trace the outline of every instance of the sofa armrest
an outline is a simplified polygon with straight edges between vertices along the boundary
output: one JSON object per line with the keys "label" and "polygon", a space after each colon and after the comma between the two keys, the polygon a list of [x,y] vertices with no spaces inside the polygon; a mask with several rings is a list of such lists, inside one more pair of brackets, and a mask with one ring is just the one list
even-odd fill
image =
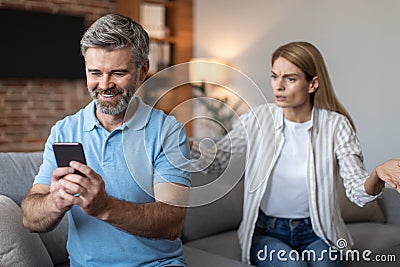
{"label": "sofa armrest", "polygon": [[385,187],[381,200],[380,198],[380,203],[386,218],[386,223],[391,224],[400,225],[400,193],[398,193],[395,189],[387,187],[386,189]]}

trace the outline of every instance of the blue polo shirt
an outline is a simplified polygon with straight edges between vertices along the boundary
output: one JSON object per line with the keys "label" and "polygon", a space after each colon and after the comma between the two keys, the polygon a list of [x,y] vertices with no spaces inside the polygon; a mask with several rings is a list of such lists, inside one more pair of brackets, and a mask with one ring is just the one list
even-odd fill
{"label": "blue polo shirt", "polygon": [[[159,182],[171,182],[190,186],[190,175],[188,171],[189,161],[189,149],[184,128],[174,117],[165,115],[162,111],[153,109],[136,98],[138,105],[136,112],[129,120],[110,133],[102,127],[95,115],[95,106],[93,102],[78,112],[59,121],[52,127],[50,135],[46,143],[43,158],[43,162],[34,183],[50,185],[52,171],[57,167],[52,147],[53,142],[78,142],[82,143],[88,165],[101,176],[105,184],[106,192],[113,197],[136,203],[145,203],[154,202],[153,185]],[[79,206],[73,206],[68,213],[69,225],[69,232],[67,246],[72,266],[186,266],[180,239],[172,240],[148,238],[132,235],[96,218],[87,215],[82,212]]]}

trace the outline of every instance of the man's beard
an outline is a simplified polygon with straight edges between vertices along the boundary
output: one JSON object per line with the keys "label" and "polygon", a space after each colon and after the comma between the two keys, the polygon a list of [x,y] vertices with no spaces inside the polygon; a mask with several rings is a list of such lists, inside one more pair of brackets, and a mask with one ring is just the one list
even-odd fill
{"label": "man's beard", "polygon": [[[128,106],[130,101],[132,98],[134,93],[133,91],[129,91],[126,93],[124,93],[124,90],[120,88],[114,88],[105,90],[97,89],[93,90],[95,91],[90,92],[90,94],[95,103],[97,110],[101,112],[102,113],[109,115],[117,115],[124,111]],[[101,101],[98,99],[98,95],[102,93],[112,95],[122,94],[122,97],[115,101]]]}

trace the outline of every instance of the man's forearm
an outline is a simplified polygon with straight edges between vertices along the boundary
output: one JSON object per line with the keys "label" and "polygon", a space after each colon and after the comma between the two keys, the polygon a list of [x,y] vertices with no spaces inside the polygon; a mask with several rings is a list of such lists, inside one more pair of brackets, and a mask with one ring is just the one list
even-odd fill
{"label": "man's forearm", "polygon": [[61,220],[65,214],[53,211],[53,207],[52,203],[50,199],[50,193],[31,193],[22,201],[21,206],[23,214],[23,223],[25,227],[29,230],[33,232],[46,232],[50,231],[56,227]]}
{"label": "man's forearm", "polygon": [[98,215],[98,218],[132,234],[150,238],[158,238],[174,240],[179,236],[183,225],[185,214],[185,208],[172,206],[161,202],[155,202],[142,204],[138,204],[112,198],[105,211]]}

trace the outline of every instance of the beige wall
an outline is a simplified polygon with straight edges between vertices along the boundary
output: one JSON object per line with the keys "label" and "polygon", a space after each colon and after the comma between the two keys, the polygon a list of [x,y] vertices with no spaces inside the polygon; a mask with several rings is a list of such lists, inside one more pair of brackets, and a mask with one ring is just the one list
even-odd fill
{"label": "beige wall", "polygon": [[[269,76],[270,72],[269,60],[272,52],[279,45],[294,40],[307,40],[317,45],[324,54],[338,97],[347,108],[355,121],[369,172],[376,165],[389,158],[394,157],[400,158],[400,86],[398,79],[400,68],[400,36],[398,28],[400,24],[400,0],[334,0],[282,0],[278,1],[266,0],[194,0],[194,57],[215,57],[227,60],[235,67],[252,78],[269,100],[270,98]],[[251,98],[254,92],[249,90],[247,98]]]}

